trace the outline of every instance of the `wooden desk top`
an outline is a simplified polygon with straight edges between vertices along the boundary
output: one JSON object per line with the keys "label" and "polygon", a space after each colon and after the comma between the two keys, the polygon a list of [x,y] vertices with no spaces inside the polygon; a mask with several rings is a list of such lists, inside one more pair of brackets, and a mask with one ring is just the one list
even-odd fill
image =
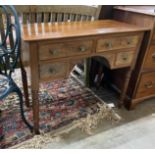
{"label": "wooden desk top", "polygon": [[149,28],[136,26],[121,22],[120,22],[113,20],[99,20],[95,21],[90,21],[74,22],[54,23],[50,23],[34,24],[22,25],[22,39],[29,42],[32,41],[37,41],[42,40],[68,38],[86,36],[90,36],[106,34],[117,33],[141,31],[150,30]]}

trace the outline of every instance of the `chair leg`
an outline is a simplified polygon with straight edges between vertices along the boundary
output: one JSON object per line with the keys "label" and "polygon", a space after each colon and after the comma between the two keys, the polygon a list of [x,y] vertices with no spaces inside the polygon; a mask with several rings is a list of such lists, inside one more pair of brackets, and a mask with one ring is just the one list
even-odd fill
{"label": "chair leg", "polygon": [[32,132],[33,132],[33,128],[26,119],[24,114],[23,103],[23,97],[21,92],[19,88],[16,90],[16,92],[19,98],[20,102],[20,111],[22,119],[24,122],[28,127],[31,131]]}
{"label": "chair leg", "polygon": [[[1,120],[2,111],[0,109],[0,142],[4,139],[3,128],[3,126]],[[0,145],[0,150],[1,148],[1,143]]]}
{"label": "chair leg", "polygon": [[24,67],[21,67],[21,72],[22,78],[23,88],[25,100],[25,103],[27,107],[30,107],[29,100],[28,88],[27,75],[25,70]]}

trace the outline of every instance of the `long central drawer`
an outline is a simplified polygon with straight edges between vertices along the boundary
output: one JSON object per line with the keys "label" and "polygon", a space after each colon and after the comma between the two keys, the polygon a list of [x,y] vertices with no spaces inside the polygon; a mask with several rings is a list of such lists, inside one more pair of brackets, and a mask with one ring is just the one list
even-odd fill
{"label": "long central drawer", "polygon": [[70,56],[87,54],[91,53],[93,44],[93,41],[92,40],[88,40],[80,41],[73,40],[72,42],[68,41],[68,42],[55,43],[51,43],[39,45],[39,59],[42,60],[46,60],[56,58],[58,58]]}

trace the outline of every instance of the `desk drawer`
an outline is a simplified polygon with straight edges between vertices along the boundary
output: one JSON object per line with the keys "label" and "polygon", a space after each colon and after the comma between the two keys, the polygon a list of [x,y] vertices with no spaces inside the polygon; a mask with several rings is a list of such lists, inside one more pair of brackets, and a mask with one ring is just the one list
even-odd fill
{"label": "desk drawer", "polygon": [[69,56],[80,55],[87,54],[91,53],[93,42],[94,41],[78,41],[74,40],[69,42],[64,43],[48,44],[44,45],[40,45],[39,50],[39,59],[42,60],[46,60],[55,58],[59,58]]}
{"label": "desk drawer", "polygon": [[99,39],[97,45],[97,52],[100,52],[110,50],[120,49],[127,48],[136,47],[138,43],[139,39],[139,37],[137,36],[126,36],[128,37],[123,37],[107,38]]}
{"label": "desk drawer", "polygon": [[46,60],[54,58],[58,58],[67,56],[67,51],[65,46],[63,46],[65,45],[61,43],[57,44],[59,43],[55,44],[49,44],[41,45],[39,48],[39,59],[42,60]]}
{"label": "desk drawer", "polygon": [[89,41],[83,40],[85,41],[78,41],[74,42],[76,41],[66,44],[68,52],[69,57],[70,56],[79,55],[87,54],[91,53],[93,46],[93,41],[91,40],[87,40]]}
{"label": "desk drawer", "polygon": [[120,52],[116,54],[116,57],[115,66],[127,66],[131,64],[133,60],[134,56],[134,51],[130,51],[126,52]]}
{"label": "desk drawer", "polygon": [[144,68],[150,68],[155,69],[155,45],[151,45],[147,54],[146,59],[144,64]]}
{"label": "desk drawer", "polygon": [[48,78],[52,79],[65,77],[67,73],[68,67],[68,63],[66,62],[55,62],[53,63],[41,64],[40,69],[40,79],[48,79]]}
{"label": "desk drawer", "polygon": [[150,72],[152,73],[145,73],[141,75],[141,77],[138,88],[137,89],[136,98],[138,98],[148,96],[155,94],[155,77],[154,79],[155,75],[155,72]]}

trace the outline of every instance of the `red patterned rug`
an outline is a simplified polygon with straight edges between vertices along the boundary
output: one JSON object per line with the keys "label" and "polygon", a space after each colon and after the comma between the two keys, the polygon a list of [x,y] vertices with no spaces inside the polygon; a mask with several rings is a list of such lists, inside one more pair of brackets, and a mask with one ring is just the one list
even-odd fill
{"label": "red patterned rug", "polygon": [[[56,130],[78,119],[86,117],[88,113],[93,114],[97,112],[99,107],[97,103],[101,103],[99,99],[87,88],[79,84],[76,80],[72,78],[62,80],[58,80],[51,82],[45,83],[40,85],[40,128],[42,132],[46,133],[51,131]],[[0,136],[0,148],[7,148],[16,144],[18,144],[26,140],[30,139],[34,136],[22,121],[20,116],[19,109],[19,104],[17,96],[13,94],[6,99],[0,102],[0,108],[1,112],[0,121],[0,127],[4,134]],[[32,109],[27,109],[25,106],[25,114],[28,120],[32,123]]]}

